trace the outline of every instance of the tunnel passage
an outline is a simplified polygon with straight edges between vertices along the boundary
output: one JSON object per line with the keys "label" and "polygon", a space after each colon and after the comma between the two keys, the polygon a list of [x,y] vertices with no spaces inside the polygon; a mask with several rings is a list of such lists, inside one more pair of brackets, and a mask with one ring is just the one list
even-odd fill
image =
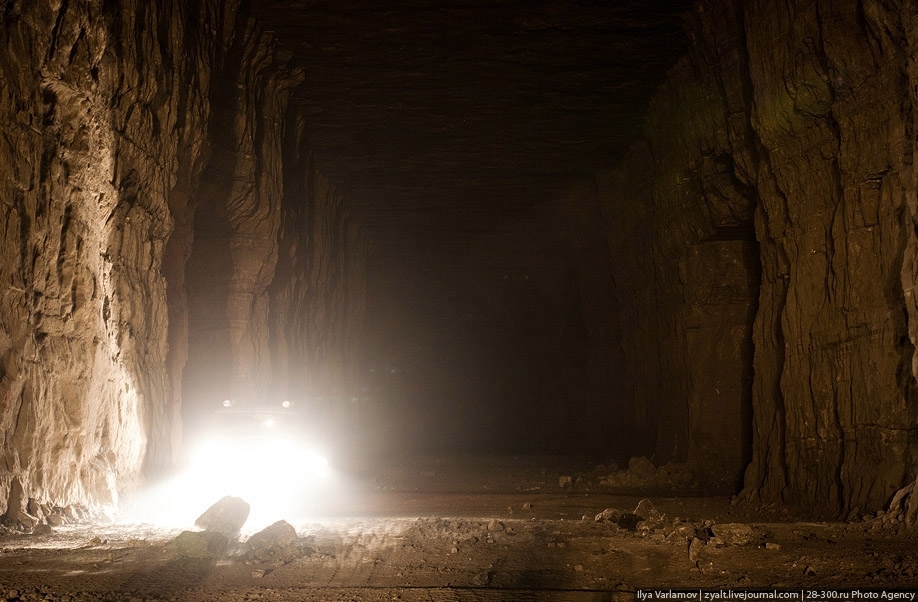
{"label": "tunnel passage", "polygon": [[[360,222],[369,240],[366,319],[358,403],[388,434],[365,433],[393,446],[473,452],[540,452],[593,453],[627,463],[634,435],[630,378],[609,316],[615,301],[608,276],[584,269],[589,253],[605,254],[607,230],[591,233],[586,248],[580,239],[583,213],[599,216],[594,170],[617,157],[636,136],[646,103],[683,46],[681,13],[687,3],[665,3],[650,13],[642,3],[594,4],[464,3],[448,6],[409,0],[386,5],[259,3],[254,14],[305,70],[305,81],[293,94],[293,106],[306,122],[317,169],[335,183],[351,219]],[[585,318],[583,304],[590,303],[597,313]]]}
{"label": "tunnel passage", "polygon": [[750,501],[793,505],[832,519],[879,508],[914,477],[914,238],[912,8],[870,1],[704,0],[697,2],[393,2],[124,2],[1,5],[0,106],[3,115],[0,340],[0,508],[14,519],[29,499],[67,505],[114,503],[123,491],[179,462],[187,430],[228,397],[259,403],[293,399],[338,439],[363,452],[585,453],[622,464],[634,456],[689,465],[699,484],[724,483]]}

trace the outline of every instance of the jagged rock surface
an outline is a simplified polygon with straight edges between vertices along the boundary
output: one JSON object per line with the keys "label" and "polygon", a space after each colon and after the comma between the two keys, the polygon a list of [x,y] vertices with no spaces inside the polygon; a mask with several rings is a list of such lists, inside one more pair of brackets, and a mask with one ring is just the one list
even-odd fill
{"label": "jagged rock surface", "polygon": [[215,80],[210,99],[211,113],[208,125],[212,151],[201,172],[193,216],[192,239],[185,276],[188,310],[188,364],[183,375],[183,397],[196,401],[185,414],[194,427],[197,417],[218,409],[225,398],[242,403],[263,403],[272,376],[267,321],[269,302],[267,290],[272,281],[277,260],[283,181],[283,126],[289,95],[303,74],[278,71],[270,38],[258,30],[252,20],[241,20],[234,24],[235,33],[221,58],[226,71]]}
{"label": "jagged rock surface", "polygon": [[[754,181],[760,198],[756,223],[762,258],[762,292],[756,328],[756,385],[755,446],[746,486],[769,499],[780,498],[831,515],[882,506],[915,467],[911,452],[916,408],[914,362],[916,314],[911,292],[915,281],[915,201],[913,116],[915,80],[905,76],[914,61],[916,38],[915,6],[889,7],[880,3],[795,3],[777,18],[760,1],[747,6],[748,34],[750,84],[755,98],[750,117],[760,146]],[[776,49],[766,48],[776,37],[785,41]],[[847,18],[863,9],[864,19]]]}
{"label": "jagged rock surface", "polygon": [[[232,385],[273,386],[270,333],[288,328],[282,310],[268,327],[268,288],[274,284],[285,182],[284,140],[296,121],[287,118],[289,92],[303,77],[237,2],[1,2],[0,111],[7,126],[0,135],[0,286],[0,513],[31,498],[57,506],[110,504],[142,478],[167,470],[179,452],[182,410],[211,398],[195,395],[204,377]],[[334,335],[314,335],[302,345],[319,344],[318,357],[334,356],[339,338],[330,309],[314,320]],[[226,360],[227,379],[187,362],[189,355]],[[317,220],[342,220],[331,202],[311,209]],[[285,250],[304,242],[312,232],[286,232]],[[283,278],[314,280],[297,266]],[[24,494],[8,497],[6,493],[17,478]],[[359,263],[360,247],[354,247],[349,263]],[[316,253],[328,252],[330,244],[314,248]],[[294,291],[293,306],[305,292]],[[363,302],[356,295],[349,308]],[[330,261],[311,256],[303,261]]]}
{"label": "jagged rock surface", "polygon": [[[284,51],[234,2],[0,2],[0,112],[6,125],[0,143],[0,512],[17,517],[27,504],[111,503],[140,476],[164,470],[178,452],[180,416],[193,423],[226,397],[257,403],[297,395],[323,413],[347,419],[364,400],[352,394],[369,252],[390,271],[376,280],[379,323],[393,307],[404,319],[385,323],[380,358],[402,362],[384,371],[389,394],[420,410],[419,426],[445,421],[425,401],[436,388],[400,376],[401,364],[453,374],[451,400],[467,399],[469,374],[492,387],[464,409],[468,427],[510,397],[487,436],[502,443],[509,420],[521,419],[515,444],[537,448],[545,439],[651,457],[658,464],[683,461],[701,483],[743,483],[750,500],[789,503],[825,517],[879,509],[914,476],[918,324],[914,93],[918,79],[918,16],[913,5],[872,0],[709,0],[696,3],[688,31],[693,43],[651,104],[642,142],[589,184],[582,179],[632,138],[637,106],[647,98],[647,84],[597,89],[586,85],[633,67],[622,52],[599,64],[592,44],[636,23],[629,5],[589,14],[523,6],[438,9],[422,0],[402,2],[413,18],[384,7],[374,12],[385,25],[317,3],[290,3],[272,19],[279,36],[298,32],[296,19],[312,19],[314,38],[296,37]],[[647,52],[654,82],[670,59],[674,20],[662,18],[624,43]],[[442,322],[439,300],[451,303],[449,329],[402,336],[416,314],[398,285],[421,281],[442,287],[414,291],[432,326]],[[504,372],[467,362],[483,344]],[[463,354],[438,340],[441,332],[462,333]],[[575,56],[530,53],[575,44],[585,53]],[[372,48],[405,39],[392,47],[382,66]],[[447,45],[429,23],[453,24]],[[376,407],[381,415],[403,417],[395,404]],[[494,24],[474,44],[483,17]],[[338,189],[358,196],[346,206]]]}
{"label": "jagged rock surface", "polygon": [[[189,144],[201,87],[178,83],[191,79],[181,59],[185,13],[140,5],[103,13],[99,4],[38,3],[3,3],[3,53],[0,62],[0,109],[7,124],[0,147],[3,189],[0,195],[3,258],[0,274],[5,296],[0,311],[0,408],[0,492],[17,476],[30,497],[66,503],[90,500],[109,504],[145,467],[153,472],[168,464],[168,384],[166,372],[166,283],[161,274],[162,254],[173,225],[167,202],[181,148]],[[151,32],[134,40],[135,30]],[[187,95],[172,94],[180,86]]]}
{"label": "jagged rock surface", "polygon": [[366,301],[367,259],[370,244],[362,226],[350,220],[341,196],[334,185],[318,171],[308,141],[308,124],[299,116],[288,130],[285,145],[284,195],[281,210],[281,226],[278,232],[278,258],[274,278],[270,287],[267,327],[272,341],[272,394],[278,399],[289,399],[308,408],[313,419],[329,427],[356,418],[354,398],[360,394],[358,370]]}
{"label": "jagged rock surface", "polygon": [[[659,459],[680,458],[737,471],[748,452],[751,463],[745,477],[746,495],[767,502],[787,502],[815,514],[838,517],[863,508],[880,508],[915,469],[910,449],[914,436],[915,263],[913,141],[915,9],[872,2],[842,2],[760,2],[715,1],[696,5],[692,28],[693,44],[651,106],[645,141],[619,169],[602,176],[600,193],[610,229],[611,256],[625,259],[615,267],[615,285],[637,399],[638,424],[659,433],[654,443]],[[750,410],[752,431],[740,436]]]}

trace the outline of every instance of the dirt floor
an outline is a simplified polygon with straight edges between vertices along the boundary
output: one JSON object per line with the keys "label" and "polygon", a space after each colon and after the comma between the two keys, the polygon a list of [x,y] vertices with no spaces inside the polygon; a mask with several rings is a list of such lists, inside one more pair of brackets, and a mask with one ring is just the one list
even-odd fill
{"label": "dirt floor", "polygon": [[247,531],[224,553],[206,554],[183,552],[174,540],[181,530],[118,522],[61,526],[48,535],[8,534],[0,539],[0,600],[194,601],[353,600],[357,601],[544,600],[587,601],[644,599],[653,590],[683,589],[695,592],[729,589],[734,593],[784,591],[812,599],[857,599],[847,589],[874,590],[882,600],[895,591],[908,600],[918,587],[918,536],[895,522],[874,517],[850,523],[797,522],[788,516],[731,504],[730,496],[692,497],[672,491],[618,492],[602,486],[587,471],[568,470],[540,459],[462,459],[418,460],[340,479],[334,493],[313,507],[311,518],[287,519],[296,528],[297,540],[257,551],[246,545]]}

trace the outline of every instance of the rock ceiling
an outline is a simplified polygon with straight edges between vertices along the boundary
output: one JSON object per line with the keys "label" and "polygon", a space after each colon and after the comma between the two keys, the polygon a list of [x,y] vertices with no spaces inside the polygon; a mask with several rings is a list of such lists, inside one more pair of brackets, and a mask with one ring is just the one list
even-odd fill
{"label": "rock ceiling", "polygon": [[535,2],[528,0],[402,0],[378,2],[347,0],[271,0],[256,2],[258,17],[305,68],[306,78],[297,95],[297,104],[310,125],[311,142],[321,169],[341,189],[359,219],[368,226],[379,259],[450,252],[551,196],[551,192],[620,155],[639,127],[648,99],[684,46],[681,12],[687,3],[640,0],[554,0]]}

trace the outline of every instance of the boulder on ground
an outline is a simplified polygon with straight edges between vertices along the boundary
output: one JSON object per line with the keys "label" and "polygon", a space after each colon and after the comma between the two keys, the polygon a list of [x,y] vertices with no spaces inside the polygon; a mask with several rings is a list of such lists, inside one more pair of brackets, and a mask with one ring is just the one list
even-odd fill
{"label": "boulder on ground", "polygon": [[246,543],[250,548],[255,550],[275,548],[286,546],[296,541],[298,536],[293,526],[283,520],[279,520],[261,531],[251,536]]}
{"label": "boulder on ground", "polygon": [[745,524],[739,523],[724,523],[710,526],[715,537],[719,538],[725,545],[743,545],[749,542],[753,536],[753,532],[752,528]]}
{"label": "boulder on ground", "polygon": [[44,523],[39,523],[34,527],[32,531],[32,535],[40,536],[44,535],[48,535],[53,533],[53,529],[50,524]]}
{"label": "boulder on ground", "polygon": [[206,531],[220,533],[231,537],[238,535],[250,512],[250,505],[239,497],[226,496],[208,508],[195,522],[195,525]]}
{"label": "boulder on ground", "polygon": [[41,522],[36,518],[23,511],[12,511],[8,510],[6,514],[3,515],[2,520],[3,525],[18,531],[30,532]]}
{"label": "boulder on ground", "polygon": [[905,522],[907,526],[911,527],[918,523],[918,496],[915,495],[916,481],[914,481],[897,491],[889,505],[887,510],[884,514],[878,513],[878,517],[882,516],[885,523],[894,523]]}
{"label": "boulder on ground", "polygon": [[212,559],[221,557],[226,555],[229,540],[223,533],[208,531],[200,532],[184,531],[178,535],[174,541],[177,553],[182,556],[201,559]]}
{"label": "boulder on ground", "polygon": [[694,537],[691,541],[688,548],[688,554],[690,562],[697,564],[701,555],[705,548],[706,543],[702,538]]}
{"label": "boulder on ground", "polygon": [[60,508],[54,508],[54,511],[61,515],[70,522],[78,522],[87,516],[85,511],[77,506],[71,505]]}
{"label": "boulder on ground", "polygon": [[679,542],[690,541],[697,536],[697,531],[695,526],[691,524],[679,524],[674,526],[667,538],[668,541]]}
{"label": "boulder on ground", "polygon": [[621,516],[621,512],[614,508],[607,508],[600,513],[596,515],[594,520],[597,522],[610,522],[617,523]]}
{"label": "boulder on ground", "polygon": [[656,509],[649,499],[642,499],[634,509],[633,514],[637,515],[646,520],[657,520],[661,515]]}
{"label": "boulder on ground", "polygon": [[33,498],[30,498],[27,503],[26,510],[29,514],[40,519],[45,517],[45,514],[42,510],[41,506],[37,500]]}
{"label": "boulder on ground", "polygon": [[640,518],[636,528],[644,532],[648,532],[664,527],[665,516],[656,509],[650,500],[644,498],[637,505],[632,514]]}

